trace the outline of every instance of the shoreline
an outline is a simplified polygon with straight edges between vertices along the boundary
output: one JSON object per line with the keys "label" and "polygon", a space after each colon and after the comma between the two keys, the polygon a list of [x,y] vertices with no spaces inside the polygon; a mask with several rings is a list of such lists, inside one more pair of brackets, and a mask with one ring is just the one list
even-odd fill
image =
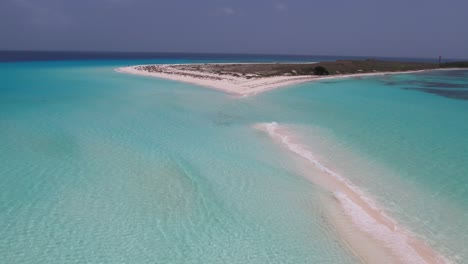
{"label": "shoreline", "polygon": [[[365,263],[379,263],[382,259],[391,260],[391,263],[432,263],[436,264],[451,263],[448,259],[432,248],[416,234],[407,229],[386,213],[385,209],[377,204],[372,198],[363,192],[360,188],[344,177],[320,162],[310,150],[302,144],[295,134],[286,126],[274,122],[270,123],[257,123],[253,127],[269,136],[278,145],[298,158],[298,172],[308,180],[330,193],[327,198],[328,216],[334,227],[346,246]],[[312,168],[318,172],[313,173],[309,172]]]}
{"label": "shoreline", "polygon": [[[208,65],[210,64],[162,64],[158,65],[139,65],[116,68],[115,72],[166,79],[192,84],[225,92],[226,93],[239,96],[249,96],[279,88],[285,87],[308,82],[324,80],[385,75],[394,74],[407,74],[425,72],[435,69],[429,69],[406,71],[379,72],[365,73],[359,73],[321,76],[315,75],[283,76],[277,76],[254,78],[248,78],[240,76],[227,76],[219,74],[208,73],[200,71],[186,70],[177,69],[173,66],[181,66],[188,65],[192,66],[203,65]],[[211,65],[249,65],[249,63],[216,63]],[[142,69],[149,66],[153,66],[158,68],[159,72],[152,72]]]}

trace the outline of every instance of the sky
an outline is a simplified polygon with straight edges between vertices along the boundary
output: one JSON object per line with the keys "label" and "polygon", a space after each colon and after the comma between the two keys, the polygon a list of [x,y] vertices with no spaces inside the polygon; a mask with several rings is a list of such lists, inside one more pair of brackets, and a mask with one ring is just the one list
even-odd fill
{"label": "sky", "polygon": [[255,0],[63,0],[0,0],[0,50],[50,50],[73,51],[103,51],[237,53],[327,55],[408,57],[423,57],[468,58],[468,0],[462,0],[319,0],[291,0],[285,1]]}

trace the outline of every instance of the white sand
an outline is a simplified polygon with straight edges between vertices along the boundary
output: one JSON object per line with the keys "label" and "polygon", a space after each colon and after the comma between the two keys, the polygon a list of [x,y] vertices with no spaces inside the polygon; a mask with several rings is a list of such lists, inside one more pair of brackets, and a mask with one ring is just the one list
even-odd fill
{"label": "white sand", "polygon": [[290,86],[296,84],[318,80],[329,79],[355,77],[360,77],[378,75],[422,72],[420,71],[392,72],[386,72],[354,74],[350,74],[327,76],[289,76],[259,77],[250,78],[220,75],[198,71],[181,70],[173,67],[175,64],[163,64],[156,65],[161,72],[150,72],[137,68],[144,65],[131,66],[118,68],[115,71],[125,73],[148,76],[167,79],[194,84],[219,90],[232,94],[245,96],[252,95],[262,92],[281,87]]}
{"label": "white sand", "polygon": [[[298,163],[298,168],[306,178],[326,190],[332,195],[341,210],[331,213],[334,226],[353,252],[365,263],[396,263],[403,264],[407,263],[422,264],[438,264],[451,263],[448,260],[403,226],[393,219],[372,199],[346,178],[327,167],[318,160],[312,152],[308,150],[288,128],[277,123],[256,123],[255,128],[265,132],[276,142],[299,157],[307,161],[305,168]],[[311,173],[310,165],[321,173]]]}

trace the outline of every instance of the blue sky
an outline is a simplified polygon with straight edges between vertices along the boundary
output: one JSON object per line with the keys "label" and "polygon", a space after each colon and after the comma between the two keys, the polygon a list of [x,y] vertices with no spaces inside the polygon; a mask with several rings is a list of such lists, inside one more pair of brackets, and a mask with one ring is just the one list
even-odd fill
{"label": "blue sky", "polygon": [[395,0],[391,1],[353,0],[329,0],[325,1],[297,0],[282,1],[252,0],[191,0],[47,0],[0,0],[0,50],[72,50],[95,51],[133,51],[247,53],[381,56],[432,57],[440,55],[449,58],[468,58],[468,0]]}

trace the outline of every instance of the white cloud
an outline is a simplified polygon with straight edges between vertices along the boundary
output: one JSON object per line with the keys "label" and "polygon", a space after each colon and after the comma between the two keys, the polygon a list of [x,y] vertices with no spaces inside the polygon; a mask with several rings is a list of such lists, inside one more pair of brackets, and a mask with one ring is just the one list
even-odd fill
{"label": "white cloud", "polygon": [[237,14],[236,10],[232,9],[234,8],[229,7],[225,7],[223,8],[219,8],[217,13],[222,15],[226,15],[229,16]]}
{"label": "white cloud", "polygon": [[274,8],[278,11],[283,12],[281,11],[286,11],[287,7],[284,3],[275,3]]}
{"label": "white cloud", "polygon": [[136,1],[130,0],[103,0],[101,1],[106,2],[112,4],[130,4]]}

